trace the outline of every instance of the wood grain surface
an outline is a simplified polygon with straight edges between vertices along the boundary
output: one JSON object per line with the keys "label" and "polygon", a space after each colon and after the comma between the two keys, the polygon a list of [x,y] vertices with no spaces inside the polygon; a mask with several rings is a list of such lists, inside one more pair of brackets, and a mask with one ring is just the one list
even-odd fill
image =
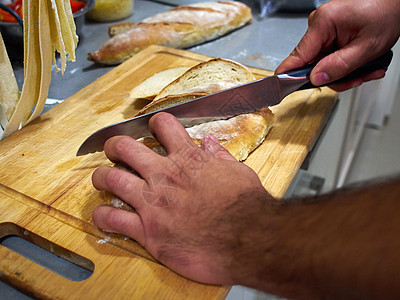
{"label": "wood grain surface", "polygon": [[[131,117],[146,104],[146,100],[131,98],[130,91],[144,80],[155,73],[173,67],[194,65],[210,58],[197,54],[153,45],[114,69],[0,143],[0,237],[16,234],[93,271],[89,278],[80,282],[73,282],[40,266],[0,245],[0,279],[39,298],[76,299],[84,297],[108,299],[112,298],[147,299],[161,298],[166,299],[222,299],[228,294],[229,287],[204,285],[179,276],[157,262],[136,242],[117,235],[106,234],[93,225],[91,215],[94,208],[105,203],[104,193],[94,189],[91,182],[91,173],[100,165],[110,165],[103,152],[76,157],[76,152],[84,140],[95,131],[105,126]],[[277,120],[263,144],[254,151],[245,162],[258,173],[265,188],[274,196],[279,198],[283,196],[307,154],[319,135],[337,99],[337,95],[327,88],[297,92],[289,96],[280,104],[272,108]],[[251,68],[257,78],[271,75],[270,71]]]}

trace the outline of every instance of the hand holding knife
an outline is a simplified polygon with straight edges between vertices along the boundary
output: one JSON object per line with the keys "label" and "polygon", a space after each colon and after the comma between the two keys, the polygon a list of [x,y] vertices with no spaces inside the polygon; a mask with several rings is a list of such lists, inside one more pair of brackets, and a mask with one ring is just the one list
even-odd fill
{"label": "hand holding knife", "polygon": [[[77,155],[78,156],[103,150],[104,144],[107,140],[113,136],[120,135],[127,135],[136,139],[142,137],[151,135],[148,126],[149,119],[155,114],[159,112],[166,112],[172,114],[186,127],[192,126],[209,121],[229,118],[241,114],[253,112],[265,107],[273,106],[278,104],[288,95],[296,91],[317,87],[310,83],[309,75],[317,62],[298,69],[276,75],[271,76],[192,100],[187,102],[129,119],[106,127],[97,131],[87,138],[78,150]],[[340,80],[330,83],[328,85],[349,81],[371,72],[382,69],[387,69],[391,61],[393,54],[391,50],[380,57],[362,66]]]}

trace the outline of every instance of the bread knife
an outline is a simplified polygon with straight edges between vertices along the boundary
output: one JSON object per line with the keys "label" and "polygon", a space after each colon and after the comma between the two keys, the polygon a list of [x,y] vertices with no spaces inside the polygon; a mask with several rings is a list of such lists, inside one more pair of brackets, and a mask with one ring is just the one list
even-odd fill
{"label": "bread knife", "polygon": [[[97,131],[87,138],[80,147],[76,155],[79,156],[104,150],[104,144],[109,138],[119,135],[127,135],[136,139],[147,136],[151,136],[148,126],[148,122],[151,117],[157,113],[162,112],[166,112],[175,116],[184,127],[189,127],[206,122],[230,118],[237,115],[253,112],[261,109],[279,104],[286,96],[296,91],[312,88],[317,88],[309,81],[309,76],[313,68],[317,62],[304,67],[281,74],[270,76],[228,89],[194,99],[190,101],[129,119],[106,127]],[[392,51],[389,51],[382,56],[362,66],[343,78],[330,84],[345,82],[350,80],[380,69],[387,69],[391,61],[393,55]]]}

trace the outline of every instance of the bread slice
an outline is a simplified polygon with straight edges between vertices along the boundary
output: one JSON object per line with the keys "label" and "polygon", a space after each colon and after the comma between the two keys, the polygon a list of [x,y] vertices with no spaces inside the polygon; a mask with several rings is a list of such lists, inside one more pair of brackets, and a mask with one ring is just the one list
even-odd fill
{"label": "bread slice", "polygon": [[176,67],[178,68],[173,68],[162,71],[153,75],[145,80],[139,85],[132,90],[130,94],[132,98],[143,98],[151,100],[167,85],[174,80],[180,76],[190,68],[188,67]]}
{"label": "bread slice", "polygon": [[145,48],[151,45],[161,45],[173,48],[184,48],[196,45],[222,36],[233,30],[243,26],[252,20],[251,9],[246,5],[237,1],[220,1],[216,2],[207,2],[184,6],[180,6],[173,8],[169,11],[158,14],[145,19],[141,22],[133,25],[129,24],[121,25],[120,29],[116,27],[109,29],[112,34],[116,31],[121,33],[115,35],[104,44],[97,51],[88,54],[88,59],[98,63],[108,64],[111,65],[120,63]]}
{"label": "bread slice", "polygon": [[140,115],[152,112],[157,110],[166,108],[175,105],[183,103],[194,99],[200,97],[226,89],[233,87],[239,84],[241,84],[236,81],[229,80],[225,81],[221,81],[216,83],[206,83],[190,89],[179,94],[167,96],[159,99],[155,99],[140,110],[137,115]]}
{"label": "bread slice", "polygon": [[[247,83],[256,79],[248,68],[236,62],[229,60],[219,58],[215,58],[197,65],[190,69],[181,76],[163,88],[155,98],[157,100],[170,95],[174,95],[191,92],[201,92],[201,88],[205,92],[211,93],[216,91],[218,88],[223,89],[241,84]],[[210,91],[210,87],[214,87],[214,91]],[[216,87],[215,85],[220,85],[220,87]]]}

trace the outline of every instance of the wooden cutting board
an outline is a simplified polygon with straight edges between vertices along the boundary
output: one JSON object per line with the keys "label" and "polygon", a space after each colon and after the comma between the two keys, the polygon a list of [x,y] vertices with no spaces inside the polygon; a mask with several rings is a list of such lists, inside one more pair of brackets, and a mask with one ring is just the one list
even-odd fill
{"label": "wooden cutting board", "polygon": [[[105,203],[103,194],[92,187],[91,174],[100,165],[110,164],[102,152],[79,157],[74,156],[82,142],[93,132],[107,125],[132,117],[148,101],[131,98],[129,91],[154,73],[170,68],[181,66],[192,66],[210,58],[197,54],[153,45],[114,69],[16,133],[0,142],[0,237],[16,234],[88,269],[93,270],[93,274],[85,281],[73,282],[40,266],[0,245],[0,278],[14,286],[38,297],[64,299],[87,298],[139,298],[152,299],[157,298],[188,299],[192,298],[217,299],[225,297],[230,287],[204,285],[181,277],[158,263],[138,243],[120,236],[105,234],[92,224],[91,213],[95,207]],[[263,144],[254,151],[245,162],[256,171],[267,190],[275,197],[282,197],[323,127],[338,96],[327,88],[295,92],[272,109],[276,116],[276,122]],[[270,71],[251,69],[258,78],[270,75]]]}

